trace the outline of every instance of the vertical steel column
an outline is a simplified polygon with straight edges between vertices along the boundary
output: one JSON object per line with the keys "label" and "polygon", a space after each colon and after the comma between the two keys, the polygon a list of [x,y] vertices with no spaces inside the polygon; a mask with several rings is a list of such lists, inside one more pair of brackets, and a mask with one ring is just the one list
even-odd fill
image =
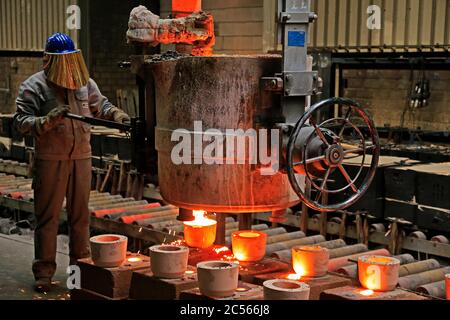
{"label": "vertical steel column", "polygon": [[282,98],[283,110],[283,114],[285,118],[285,122],[289,124],[294,124],[305,111],[305,97],[310,96],[316,93],[315,84],[318,79],[317,72],[308,71],[307,50],[309,24],[316,19],[316,15],[310,12],[311,0],[279,0],[279,22],[281,37],[281,42],[283,45],[283,68],[282,75],[284,83],[284,93]]}
{"label": "vertical steel column", "polygon": [[226,230],[225,231],[226,219],[226,214],[222,213],[216,213],[217,228],[216,233],[216,237],[215,244],[220,245],[225,245],[225,241],[226,235],[225,236]]}
{"label": "vertical steel column", "polygon": [[245,213],[243,214],[239,214],[238,217],[239,226],[239,230],[251,230],[252,228],[253,215],[249,213]]}

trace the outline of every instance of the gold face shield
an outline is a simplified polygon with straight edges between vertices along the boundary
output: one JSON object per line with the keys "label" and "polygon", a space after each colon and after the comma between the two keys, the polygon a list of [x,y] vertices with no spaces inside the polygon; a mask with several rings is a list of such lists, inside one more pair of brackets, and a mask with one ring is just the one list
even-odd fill
{"label": "gold face shield", "polygon": [[88,70],[80,50],[75,51],[77,52],[60,54],[48,53],[46,52],[44,56],[44,69],[48,80],[57,85],[66,89],[75,90],[79,89],[87,84],[90,78]]}

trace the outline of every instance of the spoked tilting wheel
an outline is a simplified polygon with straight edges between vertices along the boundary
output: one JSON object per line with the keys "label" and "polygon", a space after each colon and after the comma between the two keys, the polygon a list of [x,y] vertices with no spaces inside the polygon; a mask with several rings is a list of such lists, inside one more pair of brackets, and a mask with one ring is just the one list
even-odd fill
{"label": "spoked tilting wheel", "polygon": [[[287,171],[291,185],[302,201],[310,208],[323,212],[331,212],[347,208],[355,203],[362,197],[369,187],[375,175],[378,164],[380,152],[379,138],[373,122],[368,115],[356,101],[344,98],[332,98],[318,103],[307,110],[297,123],[290,137],[287,147]],[[316,119],[334,112],[337,106],[342,116],[331,118],[320,123]],[[311,186],[311,192],[305,191],[305,184],[299,183],[298,174],[306,176],[306,184]],[[350,173],[343,164],[348,163],[357,168],[356,172]],[[336,203],[323,203],[334,199],[338,199]]]}

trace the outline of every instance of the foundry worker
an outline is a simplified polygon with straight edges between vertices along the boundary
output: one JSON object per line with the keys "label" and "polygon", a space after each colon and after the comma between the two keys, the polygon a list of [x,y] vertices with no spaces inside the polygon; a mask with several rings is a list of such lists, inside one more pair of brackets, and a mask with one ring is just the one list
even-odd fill
{"label": "foundry worker", "polygon": [[56,33],[48,38],[44,54],[44,70],[33,75],[21,84],[16,102],[17,110],[14,116],[14,126],[22,135],[32,135],[35,139],[35,155],[33,173],[34,205],[37,224],[35,231],[35,257],[32,268],[36,282],[35,289],[40,292],[48,292],[51,287],[51,280],[56,270],[56,248],[59,219],[65,196],[70,238],[70,265],[75,264],[78,259],[90,257],[89,235],[89,217],[88,204],[91,187],[91,161],[90,128],[88,124],[73,120],[64,117],[68,112],[89,117],[96,117],[123,123],[131,121],[129,116],[121,110],[110,103],[101,93],[97,85],[90,77],[81,52],[75,49],[74,43],[70,37],[61,33]]}

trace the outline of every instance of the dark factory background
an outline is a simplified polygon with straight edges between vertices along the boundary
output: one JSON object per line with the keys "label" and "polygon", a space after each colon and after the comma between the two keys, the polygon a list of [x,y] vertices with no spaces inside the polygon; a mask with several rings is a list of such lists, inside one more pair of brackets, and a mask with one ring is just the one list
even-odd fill
{"label": "dark factory background", "polygon": [[[313,103],[335,96],[351,98],[359,102],[372,118],[380,136],[381,158],[372,184],[365,196],[347,210],[326,214],[310,210],[306,220],[299,219],[301,206],[288,210],[288,222],[272,223],[270,213],[255,217],[255,230],[276,229],[269,237],[291,240],[289,233],[304,232],[303,236],[323,237],[304,244],[342,240],[347,235],[351,240],[346,243],[333,242],[331,249],[337,250],[352,245],[365,245],[362,251],[349,251],[348,255],[386,247],[405,264],[433,257],[442,269],[450,259],[450,92],[450,0],[339,0],[314,0],[311,8],[320,18],[310,27],[309,50],[314,59],[313,67],[324,81],[320,94],[312,98]],[[118,0],[0,0],[0,173],[31,178],[27,168],[34,142],[17,134],[11,124],[20,83],[42,68],[42,57],[47,36],[58,31],[65,32],[71,36],[82,51],[91,76],[97,83],[103,94],[132,117],[142,116],[145,95],[148,102],[153,93],[130,69],[130,56],[142,54],[142,48],[127,43],[126,34],[130,11],[140,4],[164,18],[171,14],[171,1],[137,0],[128,1]],[[155,145],[150,141],[146,151],[139,154],[148,173],[145,177],[129,168],[135,151],[123,132],[99,128],[92,132],[93,170],[92,192],[111,194],[117,204],[128,201],[134,206],[144,206],[158,202],[167,205],[159,193]],[[216,43],[214,53],[227,55],[281,53],[275,18],[277,10],[273,0],[202,0],[202,9],[214,15]],[[153,230],[160,229],[158,234],[139,230],[144,225],[134,220],[122,229],[114,220],[127,224],[126,218],[103,211],[120,206],[103,207],[92,204],[91,227],[97,230],[125,230],[137,239],[130,246],[140,260],[141,249],[148,248],[148,243],[172,239],[169,230],[183,231],[180,221],[170,224],[163,219],[151,221]],[[32,212],[32,197],[29,192],[17,205],[13,196],[2,193],[1,206],[8,208],[0,213],[0,234],[26,234],[28,214]],[[369,4],[383,7],[381,29],[370,29],[366,27]],[[78,5],[81,10],[81,29],[69,30],[66,25],[69,5]],[[277,247],[275,241],[268,245],[269,254],[286,263],[292,259],[284,246]],[[177,49],[175,45],[160,45],[146,50],[145,54],[155,54]],[[443,283],[438,288],[426,288],[419,292],[444,299]],[[356,282],[356,270],[343,264],[339,272]],[[233,231],[243,218],[239,216],[234,220],[222,221]],[[258,285],[268,278],[251,274],[245,278]],[[136,298],[154,297],[155,292],[145,292],[134,293]],[[227,228],[222,245],[229,245],[231,232]],[[99,294],[113,298],[125,298],[111,293],[106,289]],[[404,286],[413,291],[418,288],[406,281]],[[147,137],[154,137],[153,129],[146,127]],[[346,191],[335,196],[337,200],[348,196]],[[155,120],[147,113],[146,120],[153,125]],[[287,271],[274,266],[271,273]],[[186,295],[191,298],[198,294],[191,290]],[[175,221],[175,207],[169,207]],[[327,297],[334,298],[340,294],[328,293]],[[0,289],[0,300],[12,293],[2,294]],[[295,231],[299,221],[302,231]],[[90,292],[96,289],[85,283]],[[198,253],[193,262],[203,257]],[[62,224],[61,234],[68,228]],[[415,256],[411,261],[407,254]],[[25,293],[21,298],[31,297]],[[350,221],[351,227],[344,227]],[[320,292],[313,296],[318,299]]]}

